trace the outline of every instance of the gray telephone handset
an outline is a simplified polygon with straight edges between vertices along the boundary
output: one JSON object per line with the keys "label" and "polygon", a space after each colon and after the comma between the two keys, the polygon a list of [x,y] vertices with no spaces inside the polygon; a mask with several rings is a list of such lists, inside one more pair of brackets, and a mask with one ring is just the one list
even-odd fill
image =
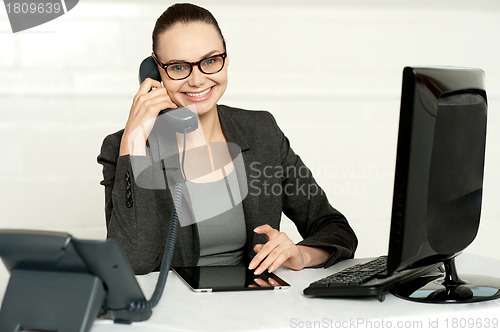
{"label": "gray telephone handset", "polygon": [[[196,114],[192,112],[192,111],[185,107],[182,107],[174,110],[170,109],[161,110],[158,116],[166,116],[170,118],[167,121],[172,127],[176,132],[183,133],[188,133],[193,131],[198,128],[198,123]],[[140,66],[139,71],[139,82],[141,83],[148,77],[161,82],[161,77],[156,64],[153,58],[150,56],[143,60]]]}

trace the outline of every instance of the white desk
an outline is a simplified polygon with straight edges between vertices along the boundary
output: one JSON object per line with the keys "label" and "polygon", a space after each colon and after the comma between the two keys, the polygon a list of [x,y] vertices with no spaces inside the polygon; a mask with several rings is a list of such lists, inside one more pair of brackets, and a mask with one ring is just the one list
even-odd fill
{"label": "white desk", "polygon": [[[158,306],[153,309],[153,315],[148,321],[126,325],[114,324],[108,320],[97,320],[90,332],[134,331],[144,332],[187,331],[299,331],[351,329],[369,329],[394,328],[401,324],[407,325],[414,330],[434,330],[458,326],[469,328],[469,323],[477,324],[482,323],[482,331],[488,319],[491,325],[493,318],[500,322],[500,300],[469,304],[426,304],[400,300],[389,293],[383,303],[374,298],[354,299],[308,298],[301,293],[310,283],[345,267],[363,261],[363,258],[341,262],[329,269],[308,269],[301,271],[294,271],[284,268],[278,269],[277,274],[293,286],[287,290],[243,292],[197,293],[190,290],[174,273],[170,272],[164,294]],[[500,261],[479,256],[463,254],[457,258],[457,269],[460,274],[482,274],[500,277]],[[158,273],[152,273],[137,278],[147,298],[152,294]],[[0,295],[4,293],[9,277],[7,272],[3,266],[0,271]],[[485,330],[499,330],[500,326],[495,329],[490,328]],[[473,317],[475,321],[467,321]]]}

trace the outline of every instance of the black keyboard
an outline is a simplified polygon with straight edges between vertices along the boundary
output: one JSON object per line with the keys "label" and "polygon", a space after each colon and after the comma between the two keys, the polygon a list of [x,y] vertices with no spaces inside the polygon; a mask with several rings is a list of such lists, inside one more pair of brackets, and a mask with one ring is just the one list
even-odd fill
{"label": "black keyboard", "polygon": [[387,256],[381,256],[367,263],[354,265],[339,272],[335,273],[317,281],[311,285],[322,287],[334,287],[354,285],[359,285],[380,276],[383,278],[387,276]]}
{"label": "black keyboard", "polygon": [[323,278],[312,283],[304,291],[305,295],[325,297],[346,297],[377,296],[381,302],[385,299],[385,294],[398,284],[412,280],[438,268],[440,264],[392,273],[388,276],[387,265],[387,256],[380,256],[366,263],[357,264]]}

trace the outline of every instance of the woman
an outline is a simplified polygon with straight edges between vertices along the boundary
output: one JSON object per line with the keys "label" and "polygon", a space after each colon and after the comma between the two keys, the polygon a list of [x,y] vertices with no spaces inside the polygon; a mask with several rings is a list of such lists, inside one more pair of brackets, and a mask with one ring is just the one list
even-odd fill
{"label": "woman", "polygon": [[[258,274],[267,269],[271,272],[283,265],[295,270],[311,267],[329,266],[342,259],[352,258],[357,245],[357,238],[343,215],[330,206],[322,190],[308,190],[318,187],[310,172],[290,147],[289,143],[269,113],[243,110],[216,104],[226,90],[228,58],[224,38],[214,17],[206,9],[190,4],[176,4],[167,9],[157,20],[153,33],[153,56],[160,72],[162,82],[151,79],[145,79],[134,99],[125,128],[105,138],[98,160],[103,166],[106,206],[106,218],[108,237],[116,239],[124,249],[136,273],[143,274],[159,268],[166,239],[172,205],[172,197],[167,190],[160,191],[141,188],[135,181],[130,159],[137,155],[144,155],[145,141],[151,126],[161,110],[182,107],[195,107],[206,142],[233,142],[241,148],[249,183],[249,191],[239,210],[235,209],[231,217],[223,220],[219,217],[180,228],[175,247],[172,266],[245,263]],[[295,223],[304,240],[295,245],[285,233],[278,231],[282,211]],[[284,190],[265,191],[276,186]],[[276,170],[270,173],[262,170]]]}

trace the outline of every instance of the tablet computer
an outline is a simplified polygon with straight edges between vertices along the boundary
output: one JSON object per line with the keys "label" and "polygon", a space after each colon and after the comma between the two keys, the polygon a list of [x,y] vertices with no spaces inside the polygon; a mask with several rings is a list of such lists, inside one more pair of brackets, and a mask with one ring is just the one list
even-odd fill
{"label": "tablet computer", "polygon": [[259,275],[255,275],[253,270],[249,270],[247,266],[243,265],[232,265],[230,266],[206,266],[184,267],[174,267],[173,270],[193,291],[198,292],[236,291],[253,290],[263,290],[286,289],[290,287],[290,285],[273,273],[265,272]]}

